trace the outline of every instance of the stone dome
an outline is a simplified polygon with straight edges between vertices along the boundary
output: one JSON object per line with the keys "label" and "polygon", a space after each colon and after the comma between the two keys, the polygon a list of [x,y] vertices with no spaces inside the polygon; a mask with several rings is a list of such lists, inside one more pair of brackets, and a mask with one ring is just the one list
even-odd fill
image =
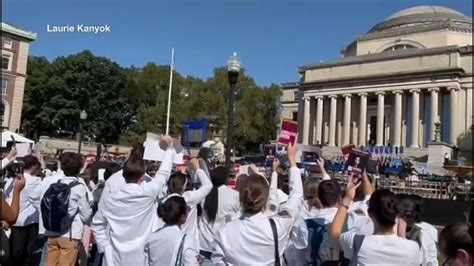
{"label": "stone dome", "polygon": [[394,29],[422,25],[427,25],[435,23],[449,22],[453,22],[472,26],[472,18],[468,17],[457,11],[449,8],[438,6],[417,6],[397,12],[390,16],[384,21],[374,26],[369,32],[370,33],[384,31],[390,29]]}

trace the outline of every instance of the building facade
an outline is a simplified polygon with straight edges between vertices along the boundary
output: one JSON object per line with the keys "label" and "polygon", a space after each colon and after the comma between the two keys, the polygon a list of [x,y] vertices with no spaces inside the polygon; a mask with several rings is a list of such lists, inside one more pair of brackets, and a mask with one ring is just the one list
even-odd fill
{"label": "building facade", "polygon": [[375,145],[379,146],[390,145],[411,148],[423,148],[435,138],[435,124],[441,122],[441,140],[454,145],[468,132],[472,124],[472,75],[472,19],[452,9],[434,6],[421,6],[400,11],[375,26],[365,35],[358,36],[354,42],[341,51],[343,57],[338,60],[300,67],[299,71],[301,78],[299,85],[292,84],[283,88],[282,105],[282,117],[291,119],[297,111],[300,141],[305,144],[325,144],[330,147],[352,144],[359,146]]}
{"label": "building facade", "polygon": [[30,43],[36,39],[36,34],[19,29],[2,22],[1,34],[2,36],[2,95],[2,99],[0,107],[0,121],[2,129],[8,129],[14,132],[20,129],[23,100],[26,77],[26,72]]}

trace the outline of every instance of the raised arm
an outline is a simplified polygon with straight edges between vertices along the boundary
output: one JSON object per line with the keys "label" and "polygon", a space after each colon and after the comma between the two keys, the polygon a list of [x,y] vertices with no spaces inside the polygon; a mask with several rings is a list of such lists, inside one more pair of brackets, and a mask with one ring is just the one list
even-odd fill
{"label": "raised arm", "polygon": [[325,160],[321,157],[319,157],[317,161],[319,167],[322,175],[322,180],[330,180],[331,178],[329,174],[327,172],[325,168]]}
{"label": "raised arm", "polygon": [[12,147],[9,153],[6,157],[7,158],[2,159],[1,164],[1,168],[2,170],[8,166],[15,158],[17,154],[17,151],[15,147]]}
{"label": "raised arm", "polygon": [[199,181],[201,185],[200,188],[194,191],[188,191],[183,194],[185,195],[183,195],[188,206],[193,206],[198,204],[202,201],[204,200],[211,190],[213,186],[212,183],[204,170],[200,168],[199,163],[199,161],[195,158],[194,157],[191,161],[192,164]]}
{"label": "raised arm", "polygon": [[274,215],[276,211],[277,211],[280,204],[278,200],[278,174],[276,171],[280,165],[280,161],[276,158],[275,157],[273,164],[273,170],[270,182],[270,187],[269,196],[267,204],[267,215]]}
{"label": "raised arm", "polygon": [[156,197],[161,194],[162,191],[168,181],[170,177],[173,164],[174,157],[173,140],[170,136],[165,136],[161,139],[167,144],[167,149],[165,152],[165,156],[161,164],[152,181],[145,183],[145,186],[151,186],[154,194],[156,191]]}
{"label": "raised arm", "polygon": [[355,185],[353,182],[352,174],[348,180],[346,190],[346,194],[343,199],[341,204],[335,216],[332,224],[330,233],[333,240],[339,247],[340,243],[340,237],[342,233],[343,226],[347,216],[348,210],[350,209],[354,199],[357,187],[362,183],[359,182]]}
{"label": "raised arm", "polygon": [[366,196],[371,196],[374,191],[374,189],[368,177],[366,172],[365,171],[362,175],[362,184],[365,197]]}
{"label": "raised arm", "polygon": [[18,217],[19,213],[20,198],[20,194],[25,185],[25,179],[22,175],[21,178],[17,179],[14,185],[14,190],[12,199],[11,203],[11,207],[6,201],[3,192],[2,195],[1,212],[2,220],[3,220],[10,224],[14,224],[16,221]]}
{"label": "raised arm", "polygon": [[289,171],[289,184],[290,192],[289,197],[285,205],[280,209],[279,216],[283,218],[280,222],[284,229],[282,233],[288,233],[292,228],[298,216],[300,210],[303,203],[303,190],[301,174],[300,169],[297,167],[296,158],[297,149],[296,144],[290,144],[288,148],[288,155],[291,167]]}

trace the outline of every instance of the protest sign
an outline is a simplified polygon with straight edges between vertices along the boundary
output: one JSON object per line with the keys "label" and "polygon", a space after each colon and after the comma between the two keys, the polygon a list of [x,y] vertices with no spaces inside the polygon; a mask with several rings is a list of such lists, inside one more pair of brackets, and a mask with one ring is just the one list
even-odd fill
{"label": "protest sign", "polygon": [[[144,152],[143,159],[153,161],[163,161],[165,156],[165,152],[164,147],[166,147],[161,140],[161,136],[154,133],[147,132],[146,139],[143,144],[144,148]],[[180,145],[174,149],[174,159],[173,164],[183,164],[183,155],[182,150],[183,150],[181,145]],[[174,144],[178,143],[178,140],[174,139]]]}
{"label": "protest sign", "polygon": [[370,155],[368,152],[366,152],[352,148],[347,161],[347,170],[352,173],[359,174],[365,171],[367,166],[367,165]]}
{"label": "protest sign", "polygon": [[298,123],[295,121],[290,120],[286,119],[283,119],[281,126],[280,134],[279,138],[278,143],[282,145],[287,146],[291,143],[295,143],[296,138],[298,130]]}

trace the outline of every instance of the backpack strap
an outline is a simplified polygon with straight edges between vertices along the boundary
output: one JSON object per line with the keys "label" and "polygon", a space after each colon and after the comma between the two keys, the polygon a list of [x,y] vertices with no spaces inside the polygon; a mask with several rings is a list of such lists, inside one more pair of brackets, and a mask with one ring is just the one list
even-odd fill
{"label": "backpack strap", "polygon": [[183,257],[184,242],[185,240],[186,234],[184,234],[181,240],[180,245],[178,251],[177,258],[176,256],[175,266],[185,265],[182,263]]}
{"label": "backpack strap", "polygon": [[278,235],[276,226],[275,222],[271,217],[269,220],[271,227],[273,235],[274,241],[275,259],[275,266],[279,266],[281,265],[279,251]]}
{"label": "backpack strap", "polygon": [[364,239],[366,237],[363,235],[359,235],[355,234],[353,240],[353,255],[349,265],[352,266],[356,266],[357,264],[357,257]]}

